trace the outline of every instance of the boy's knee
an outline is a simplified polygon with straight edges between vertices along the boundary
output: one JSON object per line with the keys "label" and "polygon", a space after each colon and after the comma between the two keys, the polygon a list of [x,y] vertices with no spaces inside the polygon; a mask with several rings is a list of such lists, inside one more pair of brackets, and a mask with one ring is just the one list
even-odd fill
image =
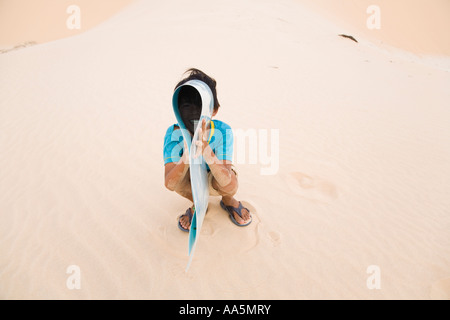
{"label": "boy's knee", "polygon": [[174,191],[179,194],[185,197],[187,195],[192,194],[190,180],[188,173],[184,178],[179,181],[175,186],[166,186],[170,191]]}
{"label": "boy's knee", "polygon": [[190,183],[182,183],[178,185],[177,186],[173,191],[181,195],[191,194],[192,192]]}
{"label": "boy's knee", "polygon": [[212,187],[222,196],[233,196],[237,193],[238,187],[238,181],[236,176],[233,171],[231,180],[229,184],[225,186],[220,186],[216,179],[213,178],[211,182],[212,183]]}
{"label": "boy's knee", "polygon": [[175,191],[175,187],[172,185],[168,183],[165,183],[166,190],[167,189],[170,191]]}

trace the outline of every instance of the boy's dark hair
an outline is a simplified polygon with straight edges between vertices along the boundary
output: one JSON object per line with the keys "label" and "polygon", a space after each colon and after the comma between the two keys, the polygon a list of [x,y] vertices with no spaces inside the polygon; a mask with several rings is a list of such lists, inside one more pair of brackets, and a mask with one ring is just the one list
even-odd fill
{"label": "boy's dark hair", "polygon": [[218,110],[220,106],[218,99],[217,100],[216,80],[212,78],[200,70],[195,68],[190,68],[183,74],[188,74],[187,76],[176,85],[174,90],[180,86],[181,85],[191,80],[199,80],[207,84],[209,87],[213,95],[214,103],[214,111]]}

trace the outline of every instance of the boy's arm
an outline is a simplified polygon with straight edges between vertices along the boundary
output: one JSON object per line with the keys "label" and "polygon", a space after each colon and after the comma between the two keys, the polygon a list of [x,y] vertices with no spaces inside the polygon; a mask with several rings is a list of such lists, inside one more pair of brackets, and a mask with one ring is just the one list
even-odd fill
{"label": "boy's arm", "polygon": [[211,172],[223,191],[231,190],[235,189],[237,182],[236,176],[232,172],[231,168],[232,164],[231,161],[225,160],[219,160],[211,148],[207,141],[208,133],[206,129],[206,120],[204,119],[202,123],[202,132],[200,132],[201,141],[196,141],[197,145],[202,152],[203,156],[211,171]]}
{"label": "boy's arm", "polygon": [[[189,159],[188,152],[184,152],[181,158],[177,163],[172,162],[165,165],[165,185],[169,190],[174,191],[177,185],[184,177],[186,173],[189,168]],[[185,150],[187,150],[187,147],[185,143]]]}
{"label": "boy's arm", "polygon": [[208,144],[204,150],[203,156],[210,169],[212,174],[224,192],[227,192],[235,189],[237,184],[237,178],[233,173],[231,169],[232,164],[231,161],[225,160],[219,160],[216,156]]}

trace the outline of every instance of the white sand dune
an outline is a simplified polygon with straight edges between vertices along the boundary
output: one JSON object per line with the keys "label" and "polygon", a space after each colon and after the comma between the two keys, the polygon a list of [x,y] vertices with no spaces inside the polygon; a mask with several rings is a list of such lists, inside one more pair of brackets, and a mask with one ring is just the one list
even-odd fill
{"label": "white sand dune", "polygon": [[[417,44],[417,54],[397,43],[378,45],[355,20],[351,31],[338,18],[352,19],[338,10],[332,20],[328,11],[295,0],[187,1],[137,1],[109,20],[83,34],[0,54],[0,299],[448,299],[450,271],[450,110],[450,57],[445,55],[445,46],[430,53],[426,42]],[[260,175],[267,164],[238,163],[240,187],[237,197],[253,211],[254,222],[247,228],[237,228],[220,207],[218,198],[212,198],[189,273],[184,272],[187,261],[187,235],[176,228],[177,216],[185,211],[190,203],[164,188],[162,149],[164,132],[175,120],[171,107],[172,90],[188,67],[197,67],[216,78],[221,108],[217,116],[235,129],[279,129],[279,167],[275,175]],[[68,289],[66,268],[76,264],[81,272],[81,289]],[[368,266],[379,266],[381,289],[368,289]],[[359,44],[337,35],[347,32],[358,37]],[[448,30],[437,29],[435,37],[443,36]]]}
{"label": "white sand dune", "polygon": [[[348,0],[299,0],[304,4],[321,12],[324,16],[333,21],[338,22],[340,26],[357,38],[361,37],[369,40],[379,47],[394,46],[419,55],[426,54],[450,56],[450,43],[446,30],[450,30],[450,21],[448,17],[450,10],[450,2],[446,0],[433,0],[425,3],[421,0],[396,1],[386,0],[379,0],[375,1],[367,0],[352,1]],[[374,21],[370,17],[376,13],[374,6],[379,9],[379,29],[370,29],[366,26]]]}
{"label": "white sand dune", "polygon": [[[125,6],[133,2],[133,0],[79,0],[75,1],[71,0],[0,0],[0,49],[9,50],[17,46],[25,43],[34,44],[47,42],[71,36],[80,34],[96,26],[116,13]],[[67,28],[67,21],[70,25],[74,23],[73,16],[77,11],[73,9],[74,5],[80,9],[79,24],[74,28]]]}

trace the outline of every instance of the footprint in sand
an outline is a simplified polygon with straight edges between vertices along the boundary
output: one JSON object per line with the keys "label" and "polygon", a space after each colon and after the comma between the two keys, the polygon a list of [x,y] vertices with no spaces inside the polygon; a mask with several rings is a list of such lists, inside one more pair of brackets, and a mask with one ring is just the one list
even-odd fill
{"label": "footprint in sand", "polygon": [[249,227],[252,225],[252,232],[247,232],[248,242],[249,246],[247,246],[241,251],[248,252],[260,244],[263,235],[265,235],[270,241],[273,247],[278,247],[281,243],[281,234],[275,230],[267,231],[264,225],[257,214],[256,207],[245,201],[241,202],[245,207],[249,209],[252,214],[253,219],[252,223]]}
{"label": "footprint in sand", "polygon": [[292,172],[286,176],[286,180],[288,185],[293,192],[303,197],[307,198],[311,200],[315,200],[323,202],[328,202],[337,198],[338,196],[337,188],[334,184],[319,177],[305,174],[301,172]]}
{"label": "footprint in sand", "polygon": [[201,236],[213,236],[213,235],[215,231],[211,223],[206,222],[206,224],[204,220],[204,222],[202,226],[201,233],[200,231]]}
{"label": "footprint in sand", "polygon": [[242,205],[249,210],[252,215],[252,223],[248,226],[244,227],[240,227],[233,224],[227,214],[223,209],[220,209],[220,213],[224,215],[222,217],[223,226],[226,233],[228,234],[227,237],[229,237],[231,231],[234,237],[230,241],[235,244],[229,246],[231,252],[235,253],[236,251],[242,253],[249,252],[259,244],[261,239],[261,222],[258,215],[257,209],[252,204],[247,201],[242,200]]}
{"label": "footprint in sand", "polygon": [[[260,220],[257,208],[248,201],[242,200],[242,205],[250,210],[252,217],[252,223],[246,227],[239,227],[234,225],[229,218],[227,213],[217,203],[210,203],[210,207],[203,223],[200,235],[201,241],[211,241],[205,239],[210,239],[218,237],[218,239],[225,235],[224,241],[227,240],[231,245],[225,247],[221,250],[226,254],[229,248],[230,254],[241,253],[246,253],[251,251],[260,244],[263,237],[270,240],[271,245],[275,247],[281,244],[281,234],[275,231],[268,231],[264,228],[264,224]],[[180,243],[172,239],[185,235],[172,225],[170,226],[159,226],[158,231],[160,240],[169,243]],[[172,246],[170,245],[174,255],[178,255],[180,251],[178,246]],[[230,234],[234,235],[232,239],[229,238]]]}
{"label": "footprint in sand", "polygon": [[[257,209],[253,205],[246,201],[242,201],[242,205],[249,210],[252,216],[252,223],[248,226],[242,228],[249,228],[253,230],[254,231],[249,234],[250,243],[253,245],[250,245],[248,250],[249,250],[254,247],[259,243],[260,239],[260,226],[261,222],[258,215]],[[243,227],[238,227],[241,228]]]}
{"label": "footprint in sand", "polygon": [[281,243],[281,234],[275,230],[267,231],[265,227],[263,222],[262,222],[257,214],[256,208],[248,202],[242,201],[243,206],[249,209],[252,214],[253,219],[252,223],[249,227],[253,224],[253,232],[248,233],[249,244],[251,244],[242,251],[248,252],[257,246],[261,241],[261,239],[264,234],[270,241],[273,247],[278,247]]}
{"label": "footprint in sand", "polygon": [[271,241],[273,246],[275,247],[281,244],[281,236],[278,232],[274,231],[269,231],[268,234],[268,236],[270,240]]}

